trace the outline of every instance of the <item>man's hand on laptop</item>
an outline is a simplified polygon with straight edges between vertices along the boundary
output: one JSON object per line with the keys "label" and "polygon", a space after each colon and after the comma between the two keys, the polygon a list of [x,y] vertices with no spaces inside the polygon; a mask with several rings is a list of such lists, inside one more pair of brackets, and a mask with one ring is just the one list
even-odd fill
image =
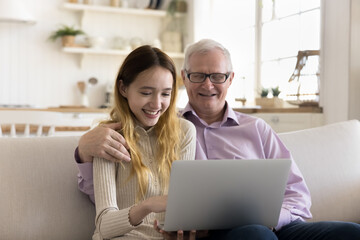
{"label": "man's hand on laptop", "polygon": [[165,240],[194,240],[197,238],[201,238],[209,236],[208,231],[198,231],[194,230],[188,231],[183,232],[185,231],[180,230],[176,232],[167,232],[163,230],[159,227],[158,222],[156,219],[154,222],[154,227],[156,231],[162,234]]}
{"label": "man's hand on laptop", "polygon": [[79,143],[78,149],[81,162],[92,162],[92,157],[98,157],[106,159],[110,161],[118,162],[119,161],[130,161],[130,155],[127,149],[128,147],[125,140],[121,134],[115,131],[121,129],[121,123],[111,123],[109,124],[102,124],[89,131],[80,138]]}

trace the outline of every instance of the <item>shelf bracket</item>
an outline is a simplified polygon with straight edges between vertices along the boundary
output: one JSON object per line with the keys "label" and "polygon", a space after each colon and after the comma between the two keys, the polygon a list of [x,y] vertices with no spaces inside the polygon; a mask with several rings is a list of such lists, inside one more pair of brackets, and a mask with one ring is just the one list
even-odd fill
{"label": "shelf bracket", "polygon": [[80,68],[82,69],[84,65],[85,54],[81,54],[80,57]]}
{"label": "shelf bracket", "polygon": [[80,17],[80,28],[82,29],[84,25],[86,15],[87,15],[85,10],[83,10],[82,12],[81,10]]}

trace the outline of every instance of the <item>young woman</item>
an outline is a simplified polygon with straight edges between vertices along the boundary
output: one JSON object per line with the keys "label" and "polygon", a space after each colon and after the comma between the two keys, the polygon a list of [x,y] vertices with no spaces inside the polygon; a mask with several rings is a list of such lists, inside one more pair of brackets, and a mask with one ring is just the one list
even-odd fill
{"label": "young woman", "polygon": [[121,133],[124,137],[128,145],[131,158],[130,162],[116,163],[94,157],[93,167],[96,214],[96,229],[92,239],[163,239],[162,235],[152,228],[155,220],[163,221],[166,208],[166,197],[171,166],[172,162],[176,160],[194,159],[195,155],[196,134],[194,126],[186,120],[177,118],[176,105],[177,86],[176,81],[176,71],[173,61],[164,53],[158,49],[147,46],[142,46],[130,53],[124,61],[117,76],[114,95],[114,105],[110,115],[111,120],[107,122],[120,122],[122,126]]}

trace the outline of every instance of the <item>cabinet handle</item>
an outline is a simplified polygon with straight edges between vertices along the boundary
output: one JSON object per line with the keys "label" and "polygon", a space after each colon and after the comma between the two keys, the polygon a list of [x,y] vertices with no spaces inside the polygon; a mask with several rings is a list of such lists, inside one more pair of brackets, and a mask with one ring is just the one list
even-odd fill
{"label": "cabinet handle", "polygon": [[274,116],[271,118],[271,122],[275,123],[276,124],[280,122],[278,121],[280,121],[278,116]]}

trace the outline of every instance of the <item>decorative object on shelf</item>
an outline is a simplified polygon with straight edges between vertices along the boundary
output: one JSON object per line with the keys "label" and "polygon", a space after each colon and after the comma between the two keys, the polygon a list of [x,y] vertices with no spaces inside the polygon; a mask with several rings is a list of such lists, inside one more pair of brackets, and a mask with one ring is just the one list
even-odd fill
{"label": "decorative object on shelf", "polygon": [[173,31],[164,31],[162,35],[162,44],[164,51],[173,52],[182,52],[182,36],[181,32]]}
{"label": "decorative object on shelf", "polygon": [[88,80],[88,82],[83,81],[79,81],[77,82],[77,86],[80,92],[81,96],[81,105],[84,107],[89,107],[88,91],[89,87],[96,85],[98,81],[96,78],[92,77]]}
{"label": "decorative object on shelf", "polygon": [[169,11],[170,15],[174,15],[176,12],[185,13],[187,12],[187,2],[184,0],[171,0],[168,7],[168,13]]}
{"label": "decorative object on shelf", "polygon": [[240,101],[242,104],[242,106],[245,106],[246,100],[246,98],[235,98],[235,101]]}
{"label": "decorative object on shelf", "polygon": [[139,47],[143,44],[143,40],[139,37],[133,37],[130,41],[131,48],[134,50],[135,49]]}
{"label": "decorative object on shelf", "polygon": [[112,104],[113,98],[113,93],[114,83],[113,81],[109,81],[106,86],[105,95],[105,103],[100,106],[100,108],[110,108]]}
{"label": "decorative object on shelf", "polygon": [[149,0],[136,0],[135,5],[136,8],[143,9],[148,8],[150,7],[151,1]]}
{"label": "decorative object on shelf", "polygon": [[266,98],[268,96],[269,90],[265,88],[262,88],[261,93],[260,94],[261,98]]}
{"label": "decorative object on shelf", "polygon": [[150,2],[150,9],[160,9],[164,0],[150,0],[151,4]]}
{"label": "decorative object on shelf", "polygon": [[129,1],[127,0],[121,0],[121,7],[124,8],[128,8],[129,6]]}
{"label": "decorative object on shelf", "polygon": [[281,92],[279,89],[279,86],[276,87],[272,88],[271,87],[273,97],[278,97]]}
{"label": "decorative object on shelf", "polygon": [[78,0],[68,0],[68,2],[73,3],[78,3]]}
{"label": "decorative object on shelf", "polygon": [[262,88],[260,95],[261,96],[260,98],[256,98],[255,101],[256,105],[260,106],[263,108],[282,108],[283,106],[283,100],[274,95],[274,93],[275,91],[275,94],[279,94],[280,92],[278,89],[278,87],[274,88],[272,88],[273,92],[273,98],[268,98],[269,91],[270,90],[266,88]]}
{"label": "decorative object on shelf", "polygon": [[72,47],[76,46],[75,41],[75,36],[85,34],[83,31],[72,26],[62,25],[60,28],[52,33],[49,38],[50,40],[54,41],[58,38],[61,38],[62,40],[62,45],[65,47]]}
{"label": "decorative object on shelf", "polygon": [[263,108],[282,108],[284,103],[282,99],[277,97],[270,98],[264,97],[262,98],[256,98],[255,101],[256,105],[261,106]]}
{"label": "decorative object on shelf", "polygon": [[81,106],[86,107],[90,106],[89,105],[89,102],[87,92],[87,84],[83,81],[78,81],[77,84],[77,86],[80,92],[81,96]]}
{"label": "decorative object on shelf", "polygon": [[120,7],[121,0],[110,0],[110,6],[115,7]]}
{"label": "decorative object on shelf", "polygon": [[126,39],[122,37],[118,36],[113,39],[113,48],[116,49],[120,50],[131,51],[131,47],[128,39]]}
{"label": "decorative object on shelf", "polygon": [[99,37],[97,36],[95,37],[89,37],[88,40],[89,43],[91,48],[93,48],[100,49],[104,47],[105,39],[103,37]]}
{"label": "decorative object on shelf", "polygon": [[[307,71],[303,69],[306,68],[306,64],[310,58],[319,58],[320,54],[320,50],[305,50],[303,51],[298,51],[297,60],[296,65],[294,71],[288,80],[289,84],[293,85],[293,92],[287,94],[288,100],[290,104],[302,106],[319,106],[318,99],[319,94],[318,83],[320,74],[319,73],[319,69],[316,69],[314,74],[314,69]],[[302,87],[302,81],[315,81],[316,88],[309,91],[304,91]],[[303,85],[309,85],[308,82]]]}
{"label": "decorative object on shelf", "polygon": [[182,52],[183,48],[183,35],[185,31],[184,26],[185,28],[184,19],[176,16],[176,13],[185,13],[187,10],[187,5],[186,1],[180,0],[171,0],[167,8],[167,15],[164,22],[164,30],[161,35],[162,46],[164,51],[173,52]]}
{"label": "decorative object on shelf", "polygon": [[83,0],[83,3],[86,4],[93,4],[93,0]]}

